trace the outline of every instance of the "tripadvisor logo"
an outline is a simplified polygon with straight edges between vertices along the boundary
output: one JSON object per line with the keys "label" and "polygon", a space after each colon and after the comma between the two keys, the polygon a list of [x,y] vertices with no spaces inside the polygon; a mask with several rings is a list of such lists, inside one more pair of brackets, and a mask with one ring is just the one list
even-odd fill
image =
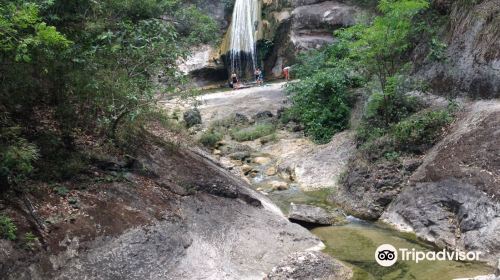
{"label": "tripadvisor logo", "polygon": [[415,249],[401,248],[397,249],[393,246],[389,244],[383,244],[378,247],[375,252],[375,259],[378,264],[382,266],[387,267],[394,265],[398,259],[402,261],[411,261],[418,263],[425,260],[430,261],[479,261],[480,252],[474,251],[465,252],[460,250],[448,251],[444,249],[440,251],[420,251]]}

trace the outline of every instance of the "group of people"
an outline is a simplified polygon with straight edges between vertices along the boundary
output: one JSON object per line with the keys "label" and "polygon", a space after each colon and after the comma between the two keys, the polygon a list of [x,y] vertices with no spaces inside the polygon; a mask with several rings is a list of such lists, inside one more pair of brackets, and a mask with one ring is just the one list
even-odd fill
{"label": "group of people", "polygon": [[[229,84],[231,88],[235,89],[239,89],[241,86],[240,82],[236,73],[234,71],[231,75],[231,78]],[[263,73],[261,69],[260,68],[256,68],[254,73],[255,79],[255,81],[257,85],[262,86],[264,81],[263,77]],[[290,76],[290,67],[288,66],[282,68],[282,74],[285,80],[289,82]]]}

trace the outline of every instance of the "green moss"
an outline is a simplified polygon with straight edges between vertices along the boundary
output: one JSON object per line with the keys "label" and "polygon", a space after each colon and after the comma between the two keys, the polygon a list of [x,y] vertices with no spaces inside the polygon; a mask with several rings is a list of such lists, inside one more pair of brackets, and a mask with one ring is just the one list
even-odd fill
{"label": "green moss", "polygon": [[211,148],[215,147],[216,143],[222,140],[223,139],[223,135],[217,131],[211,129],[202,134],[199,140],[200,143],[205,146]]}
{"label": "green moss", "polygon": [[240,142],[245,141],[251,141],[271,134],[275,132],[276,128],[273,124],[265,123],[260,123],[249,127],[235,130],[231,131],[231,135],[233,139]]}

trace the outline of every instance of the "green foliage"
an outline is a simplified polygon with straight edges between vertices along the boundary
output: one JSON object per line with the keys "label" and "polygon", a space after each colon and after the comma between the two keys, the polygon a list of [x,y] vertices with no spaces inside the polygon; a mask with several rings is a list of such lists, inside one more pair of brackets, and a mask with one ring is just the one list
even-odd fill
{"label": "green foliage", "polygon": [[33,250],[37,247],[38,243],[38,237],[37,237],[31,232],[27,232],[24,237],[24,248],[28,250]]}
{"label": "green foliage", "polygon": [[284,119],[290,119],[298,121],[304,125],[306,134],[310,135],[315,142],[322,143],[328,142],[335,133],[347,129],[353,97],[348,93],[350,88],[358,87],[364,82],[354,67],[353,61],[350,51],[351,40],[356,35],[354,29],[349,29],[337,33],[338,42],[320,50],[314,50],[298,57],[300,62],[293,66],[294,75],[302,81],[288,85],[287,92],[291,95],[292,107],[286,111]]}
{"label": "green foliage", "polygon": [[437,38],[432,38],[431,41],[430,47],[429,58],[434,61],[440,61],[444,60],[445,56],[445,51],[448,45],[444,43]]}
{"label": "green foliage", "polygon": [[407,153],[420,154],[437,142],[442,134],[444,129],[453,119],[453,111],[449,109],[442,109],[434,111],[424,111],[413,114],[404,118],[388,127],[379,127],[371,126],[365,122],[358,129],[357,139],[361,145],[361,150],[366,158],[372,161],[377,160],[382,157],[388,160],[397,160],[402,153]]}
{"label": "green foliage", "polygon": [[21,1],[14,1],[7,3],[4,1],[0,1],[0,51],[6,54],[13,55],[16,62],[24,62],[28,63],[32,61],[33,52],[38,51],[42,51],[51,52],[67,48],[71,42],[58,32],[54,26],[48,26],[39,15],[39,7],[36,3]]}
{"label": "green foliage", "polygon": [[265,136],[273,134],[275,132],[276,128],[273,124],[267,123],[258,123],[252,126],[240,129],[236,129],[231,131],[231,137],[235,140],[240,142],[245,141],[251,141],[262,137]]}
{"label": "green foliage", "polygon": [[372,141],[381,137],[386,134],[387,130],[386,128],[383,128],[372,126],[365,121],[366,122],[363,122],[357,127],[356,132],[356,138],[359,144],[368,143]]}
{"label": "green foliage", "polygon": [[392,124],[398,122],[402,119],[419,110],[422,106],[418,99],[404,94],[406,90],[403,86],[399,76],[389,77],[384,92],[374,92],[369,98],[365,111],[364,119],[371,126],[379,128],[384,128],[388,127]]}
{"label": "green foliage", "polygon": [[44,162],[35,162],[36,172],[32,175],[36,179],[52,181],[67,180],[72,178],[81,172],[87,169],[89,164],[89,159],[85,154],[73,149],[68,149],[63,137],[49,132],[41,133],[33,140],[38,143],[40,148],[39,153]]}
{"label": "green foliage", "polygon": [[69,191],[66,187],[59,185],[55,185],[53,189],[57,195],[64,197],[69,193]]}
{"label": "green foliage", "polygon": [[293,66],[293,71],[295,76],[300,77],[306,77],[311,76],[321,70],[327,67],[328,54],[325,48],[321,50],[311,50],[305,53],[299,54],[298,59],[298,63]]}
{"label": "green foliage", "polygon": [[[10,186],[17,185],[29,175],[34,170],[33,163],[35,161],[39,158],[39,153],[38,149],[34,144],[30,143],[21,136],[21,131],[20,127],[4,126],[0,126],[0,184],[6,184]],[[8,123],[2,123],[0,120],[0,124],[4,125],[8,125]]]}
{"label": "green foliage", "polygon": [[350,28],[351,32],[355,33],[355,40],[352,41],[351,48],[352,55],[356,57],[360,64],[367,70],[370,75],[373,74],[378,78],[382,88],[386,87],[387,78],[394,76],[398,71],[404,60],[405,53],[410,49],[411,45],[409,40],[412,33],[414,24],[412,20],[415,15],[429,7],[429,0],[381,0],[378,5],[378,9],[382,14],[376,17],[371,24],[367,25],[360,24]]}
{"label": "green foliage", "polygon": [[274,46],[274,42],[270,40],[263,39],[258,41],[257,42],[256,48],[257,50],[257,61],[262,61],[268,59],[268,58],[272,51]]}
{"label": "green foliage", "polygon": [[223,139],[223,134],[219,132],[214,129],[209,129],[200,136],[199,142],[206,147],[211,148],[215,147],[216,144]]}
{"label": "green foliage", "polygon": [[12,219],[6,216],[0,214],[0,237],[10,240],[16,240],[17,230],[17,226],[13,223]]}
{"label": "green foliage", "polygon": [[208,43],[215,42],[217,38],[215,37],[218,33],[218,28],[216,22],[212,18],[207,15],[202,13],[199,9],[194,6],[190,6],[186,8],[181,8],[177,10],[175,15],[177,22],[177,27],[180,32],[180,35],[186,37],[186,43],[190,45],[195,45],[203,43]]}
{"label": "green foliage", "polygon": [[304,78],[300,83],[296,83],[287,88],[288,92],[292,94],[293,105],[289,110],[289,114],[306,126],[304,131],[316,141],[320,143],[325,143],[329,141],[333,134],[346,128],[348,125],[350,110],[347,93],[347,87],[349,83],[349,79],[340,71],[327,71],[317,73],[311,77]]}
{"label": "green foliage", "polygon": [[437,111],[429,111],[419,114],[413,116],[396,124],[392,130],[392,134],[400,147],[404,150],[413,151],[418,151],[419,147],[424,146],[428,146],[435,143],[435,142],[442,134],[443,127],[450,123],[453,119],[448,110],[439,110]]}
{"label": "green foliage", "polygon": [[392,161],[396,161],[399,158],[400,154],[401,153],[394,151],[390,151],[392,152],[386,152],[384,155],[384,157],[388,160]]}
{"label": "green foliage", "polygon": [[[174,90],[186,80],[177,70],[177,60],[187,55],[189,47],[196,44],[213,42],[219,28],[214,21],[195,7],[178,0],[158,0],[132,1],[110,0],[98,1],[28,0],[0,1],[0,70],[2,81],[0,88],[0,110],[10,117],[8,124],[0,119],[0,185],[15,184],[39,169],[39,178],[50,179],[69,179],[87,166],[86,157],[75,151],[72,140],[76,131],[96,136],[109,136],[117,141],[120,129],[131,129],[129,124],[140,125],[136,120],[155,110],[154,105],[162,93]],[[43,127],[33,136],[33,130],[24,129],[29,123],[31,127]],[[44,164],[36,164],[39,154],[44,158]]]}

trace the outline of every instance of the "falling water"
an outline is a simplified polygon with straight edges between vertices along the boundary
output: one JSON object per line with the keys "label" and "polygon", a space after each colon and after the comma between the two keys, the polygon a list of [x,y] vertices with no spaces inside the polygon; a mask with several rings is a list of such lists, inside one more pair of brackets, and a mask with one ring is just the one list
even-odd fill
{"label": "falling water", "polygon": [[259,22],[260,14],[259,0],[236,0],[233,12],[230,30],[230,36],[229,55],[231,72],[241,74],[247,69],[253,71],[255,70],[257,61],[256,52],[257,31]]}

